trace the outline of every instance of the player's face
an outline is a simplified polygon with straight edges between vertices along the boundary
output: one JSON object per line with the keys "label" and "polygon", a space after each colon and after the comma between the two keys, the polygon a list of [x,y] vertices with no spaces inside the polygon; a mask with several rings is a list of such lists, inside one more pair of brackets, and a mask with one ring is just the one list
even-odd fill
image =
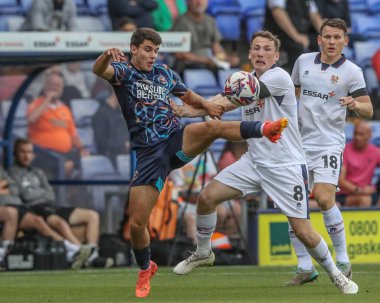
{"label": "player's face", "polygon": [[257,75],[259,76],[269,69],[278,61],[279,57],[279,52],[276,51],[275,43],[267,38],[261,37],[256,37],[252,42],[248,58],[249,58],[254,69]]}
{"label": "player's face", "polygon": [[137,47],[133,45],[131,45],[132,60],[131,61],[134,66],[138,69],[145,72],[150,72],[152,69],[155,62],[157,58],[159,49],[159,45],[155,45],[152,41],[148,40],[144,40],[144,42]]}
{"label": "player's face", "polygon": [[15,151],[15,156],[18,163],[25,167],[28,167],[34,159],[33,146],[32,144],[19,144],[16,153]]}
{"label": "player's face", "polygon": [[342,51],[344,47],[348,44],[348,40],[349,40],[348,36],[345,36],[343,30],[334,27],[324,26],[322,33],[318,37],[318,44],[321,48],[322,60],[326,63],[332,63],[338,60],[341,56]]}

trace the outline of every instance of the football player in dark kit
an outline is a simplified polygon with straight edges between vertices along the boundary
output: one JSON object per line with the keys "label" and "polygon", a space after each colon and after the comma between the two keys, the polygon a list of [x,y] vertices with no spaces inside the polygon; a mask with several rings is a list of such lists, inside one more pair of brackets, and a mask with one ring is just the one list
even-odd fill
{"label": "football player in dark kit", "polygon": [[[155,30],[148,28],[140,28],[132,34],[130,46],[131,60],[127,62],[122,51],[115,48],[106,50],[96,61],[93,67],[93,73],[109,81],[113,87],[131,135],[131,148],[136,151],[137,161],[136,170],[131,185],[129,204],[131,242],[137,263],[140,268],[136,289],[136,297],[146,297],[150,291],[150,280],[157,270],[157,266],[150,258],[150,240],[147,227],[151,211],[165,182],[166,177],[172,170],[183,166],[205,150],[218,138],[222,138],[232,141],[239,141],[249,138],[265,136],[274,143],[280,138],[282,131],[287,125],[287,119],[281,119],[273,122],[269,121],[264,123],[254,121],[246,122],[223,122],[218,119],[224,112],[224,107],[213,102],[209,102],[194,92],[190,90],[181,82],[173,71],[165,65],[155,64],[159,49],[162,42],[160,35]],[[191,124],[182,129],[171,106],[169,98],[170,94],[178,97],[185,103],[199,109],[205,109],[212,119],[211,121]]]}

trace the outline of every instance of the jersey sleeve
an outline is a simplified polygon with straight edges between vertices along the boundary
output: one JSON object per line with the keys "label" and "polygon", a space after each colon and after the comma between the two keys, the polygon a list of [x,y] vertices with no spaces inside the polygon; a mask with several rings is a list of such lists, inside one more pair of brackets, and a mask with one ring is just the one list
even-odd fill
{"label": "jersey sleeve", "polygon": [[174,96],[179,97],[183,96],[188,90],[187,86],[180,80],[178,76],[174,71],[169,68],[168,68],[170,80],[171,82],[170,91]]}
{"label": "jersey sleeve", "polygon": [[117,62],[113,62],[110,64],[114,69],[114,74],[111,80],[109,80],[110,84],[114,86],[117,86],[122,84],[125,80],[126,79],[128,79],[131,73],[131,71],[127,66],[125,63]]}
{"label": "jersey sleeve", "polygon": [[265,73],[261,78],[260,76],[260,81],[265,85],[269,92],[271,96],[284,96],[291,86],[292,89],[294,89],[292,82],[289,76],[285,71],[283,72],[278,71],[274,70],[270,70],[270,72]]}
{"label": "jersey sleeve", "polygon": [[356,71],[352,73],[351,81],[349,83],[348,91],[350,95],[352,95],[354,98],[365,95],[368,95],[364,78],[362,70],[358,66],[357,71]]}
{"label": "jersey sleeve", "polygon": [[300,86],[299,75],[299,58],[298,58],[295,63],[293,67],[292,73],[291,76],[293,82],[295,86]]}

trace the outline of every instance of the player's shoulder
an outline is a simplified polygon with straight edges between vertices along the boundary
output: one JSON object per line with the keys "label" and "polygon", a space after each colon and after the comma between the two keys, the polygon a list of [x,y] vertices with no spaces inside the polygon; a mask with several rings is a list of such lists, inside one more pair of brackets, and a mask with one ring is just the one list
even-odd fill
{"label": "player's shoulder", "polygon": [[319,53],[317,52],[312,52],[310,53],[306,53],[302,54],[298,57],[298,61],[302,62],[311,63],[309,62],[314,62]]}
{"label": "player's shoulder", "polygon": [[361,67],[360,67],[356,64],[350,60],[346,58],[345,59],[344,65],[348,68],[352,70],[361,71],[362,71]]}
{"label": "player's shoulder", "polygon": [[260,81],[264,82],[265,83],[267,81],[274,81],[287,82],[292,83],[292,80],[288,72],[286,71],[282,68],[278,66],[274,66],[268,70],[260,77]]}

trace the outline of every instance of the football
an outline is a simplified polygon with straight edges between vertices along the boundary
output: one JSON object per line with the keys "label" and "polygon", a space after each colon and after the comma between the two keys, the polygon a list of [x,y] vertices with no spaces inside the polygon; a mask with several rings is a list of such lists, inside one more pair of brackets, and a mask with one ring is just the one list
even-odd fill
{"label": "football", "polygon": [[258,79],[251,73],[243,71],[239,71],[230,75],[226,81],[224,87],[224,95],[228,98],[230,102],[239,107],[249,105],[256,101],[260,100],[259,99],[260,88]]}

